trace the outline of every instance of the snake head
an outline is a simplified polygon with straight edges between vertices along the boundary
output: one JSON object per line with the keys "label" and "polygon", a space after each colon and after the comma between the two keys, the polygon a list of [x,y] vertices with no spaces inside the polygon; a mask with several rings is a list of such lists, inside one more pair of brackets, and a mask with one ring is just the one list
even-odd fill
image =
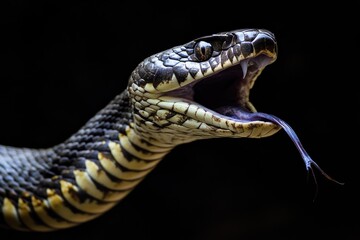
{"label": "snake head", "polygon": [[277,44],[274,35],[269,31],[262,29],[242,29],[233,31],[219,33],[198,38],[183,45],[177,46],[146,58],[131,74],[128,87],[129,92],[132,96],[135,124],[139,133],[151,131],[155,132],[161,142],[177,143],[188,142],[199,139],[222,137],[249,137],[256,138],[270,136],[282,128],[270,121],[260,120],[251,120],[248,115],[257,111],[249,100],[250,90],[265,67],[275,61],[277,57]]}

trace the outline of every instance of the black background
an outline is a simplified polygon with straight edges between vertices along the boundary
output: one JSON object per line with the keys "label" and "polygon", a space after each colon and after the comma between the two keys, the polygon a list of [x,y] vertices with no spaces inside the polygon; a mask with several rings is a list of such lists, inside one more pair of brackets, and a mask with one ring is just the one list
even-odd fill
{"label": "black background", "polygon": [[358,80],[358,41],[356,37],[356,15],[352,15],[353,8],[346,3],[316,7],[308,3],[289,2],[285,4],[245,2],[218,2],[195,5],[189,2],[148,3],[92,0],[67,3],[60,1],[12,1],[0,7],[1,25],[0,105],[1,109],[0,128],[0,144],[24,147],[49,147],[65,140],[125,88],[129,74],[140,61],[152,54],[204,35],[241,28],[265,28],[272,31],[277,38],[279,46],[278,60],[263,71],[251,94],[251,100],[259,111],[271,113],[287,121],[298,134],[308,152],[326,172],[336,179],[345,182],[344,187],[328,181],[315,171],[318,182],[318,194],[314,201],[315,186],[313,180],[307,181],[305,167],[297,150],[284,131],[265,139],[216,139],[196,142],[176,147],[141,184],[117,206],[97,219],[74,228],[50,233],[23,233],[0,229],[0,239],[64,239],[68,237],[87,237],[130,239],[250,239],[360,239],[359,221],[358,170],[359,100],[355,84]]}

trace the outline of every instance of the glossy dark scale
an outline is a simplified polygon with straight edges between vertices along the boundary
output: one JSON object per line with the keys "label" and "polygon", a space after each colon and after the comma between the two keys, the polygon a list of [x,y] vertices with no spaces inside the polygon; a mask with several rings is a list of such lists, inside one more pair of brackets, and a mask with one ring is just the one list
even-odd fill
{"label": "glossy dark scale", "polygon": [[[0,146],[0,156],[2,159],[0,162],[0,207],[5,197],[11,200],[14,205],[17,206],[19,197],[26,201],[30,202],[32,194],[39,199],[47,199],[46,189],[53,189],[61,195],[59,180],[66,180],[76,185],[73,171],[77,169],[85,169],[85,160],[90,160],[97,161],[98,152],[109,152],[107,144],[102,143],[106,139],[118,139],[119,132],[125,132],[125,128],[131,120],[130,107],[127,99],[122,95],[118,95],[107,107],[102,110],[76,133],[63,143],[48,150],[25,150],[4,146]],[[89,197],[87,194],[79,192],[79,197],[85,201]],[[35,221],[38,220],[37,216],[32,216]],[[0,215],[0,226],[2,220]],[[56,215],[53,211],[51,214]]]}

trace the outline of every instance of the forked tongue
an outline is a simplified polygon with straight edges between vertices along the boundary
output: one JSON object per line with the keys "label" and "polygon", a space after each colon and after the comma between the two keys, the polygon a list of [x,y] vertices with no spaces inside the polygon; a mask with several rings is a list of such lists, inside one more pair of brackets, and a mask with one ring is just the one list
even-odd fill
{"label": "forked tongue", "polygon": [[320,171],[320,173],[328,179],[338,184],[343,185],[343,183],[337,181],[331,177],[321,169],[317,163],[311,158],[302,145],[297,135],[293,129],[286,122],[279,118],[273,115],[259,112],[250,112],[242,108],[236,107],[237,108],[231,107],[224,107],[218,110],[227,116],[244,121],[257,121],[255,120],[264,121],[269,121],[278,125],[282,127],[291,139],[300,153],[303,160],[305,164],[307,172],[311,174],[317,187],[317,182],[312,167],[314,167]]}

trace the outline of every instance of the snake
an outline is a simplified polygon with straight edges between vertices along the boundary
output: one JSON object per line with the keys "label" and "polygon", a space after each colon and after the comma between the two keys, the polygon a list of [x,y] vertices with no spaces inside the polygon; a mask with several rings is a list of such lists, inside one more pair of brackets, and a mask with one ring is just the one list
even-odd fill
{"label": "snake", "polygon": [[330,180],[334,180],[321,169],[309,156],[292,128],[284,121],[274,115],[258,112],[250,101],[250,92],[256,80],[267,66],[275,62],[278,56],[278,46],[274,33],[265,29],[248,28],[216,33],[203,36],[152,55],[139,63],[129,75],[126,87],[77,131],[63,142],[47,148],[32,148],[0,145],[0,227],[21,231],[49,232],[70,228],[97,218],[114,207],[123,199],[177,146],[199,140],[221,138],[262,138],[272,136],[280,130],[284,129],[300,152],[308,172],[313,172],[313,166]]}

